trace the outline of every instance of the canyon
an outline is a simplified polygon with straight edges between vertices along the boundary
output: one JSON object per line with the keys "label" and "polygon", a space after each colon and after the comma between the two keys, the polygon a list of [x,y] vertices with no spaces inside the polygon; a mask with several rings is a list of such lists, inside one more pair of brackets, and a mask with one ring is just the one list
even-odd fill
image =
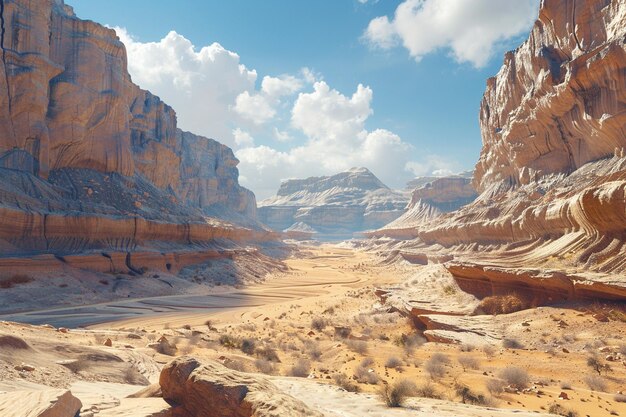
{"label": "canyon", "polygon": [[202,417],[213,414],[240,416],[467,416],[610,416],[626,414],[624,391],[626,379],[626,2],[606,0],[543,0],[527,40],[506,55],[499,73],[488,80],[479,113],[483,146],[474,171],[447,176],[415,178],[402,192],[390,189],[365,167],[353,168],[335,175],[284,180],[275,196],[257,203],[253,192],[239,185],[238,161],[231,149],[217,141],[179,129],[175,110],[131,81],[125,47],[113,29],[77,17],[64,0],[0,0],[0,414],[12,417]]}

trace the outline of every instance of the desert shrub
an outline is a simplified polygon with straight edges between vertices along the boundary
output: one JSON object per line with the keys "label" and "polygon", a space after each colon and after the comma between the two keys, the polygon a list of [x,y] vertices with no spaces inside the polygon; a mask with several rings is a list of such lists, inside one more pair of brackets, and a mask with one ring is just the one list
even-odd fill
{"label": "desert shrub", "polygon": [[219,338],[219,343],[223,346],[229,348],[239,348],[241,345],[241,341],[237,338],[226,334],[222,334]]}
{"label": "desert shrub", "polygon": [[473,392],[469,387],[463,384],[456,383],[454,389],[455,387],[455,393],[461,398],[461,402],[464,404],[482,405],[486,405],[488,402],[484,395]]}
{"label": "desert shrub", "polygon": [[475,346],[470,344],[465,344],[465,343],[460,346],[460,350],[463,352],[472,352],[475,348]]}
{"label": "desert shrub", "polygon": [[572,386],[570,382],[568,381],[564,381],[560,383],[560,388],[563,390],[571,390],[572,388]]}
{"label": "desert shrub", "polygon": [[509,349],[523,349],[524,346],[516,339],[514,338],[503,338],[502,343],[503,347]]}
{"label": "desert shrub", "polygon": [[434,385],[430,383],[426,383],[416,389],[415,394],[416,397],[436,399],[441,399],[443,398],[441,394],[437,391]]}
{"label": "desert shrub", "polygon": [[28,275],[22,274],[15,274],[10,277],[0,278],[0,288],[4,289],[8,289],[20,284],[25,284],[33,281],[34,279]]}
{"label": "desert shrub", "polygon": [[254,339],[250,338],[246,338],[242,339],[240,344],[240,348],[242,352],[248,355],[251,355],[255,353],[256,346],[256,342]]}
{"label": "desert shrub", "polygon": [[257,328],[256,324],[252,323],[245,323],[240,326],[241,330],[249,332],[254,332],[258,329]]}
{"label": "desert shrub", "polygon": [[517,389],[522,389],[526,388],[530,381],[530,377],[526,371],[520,368],[516,367],[506,367],[499,372],[498,376],[511,386]]}
{"label": "desert shrub", "polygon": [[349,327],[335,327],[335,331],[334,334],[335,338],[338,338],[345,339],[349,337],[351,333],[352,329]]}
{"label": "desert shrub", "polygon": [[374,359],[369,357],[368,357],[366,358],[365,358],[361,361],[360,366],[365,368],[370,367],[375,363]]}
{"label": "desert shrub", "polygon": [[320,332],[324,330],[326,328],[327,324],[327,320],[321,317],[314,317],[311,322],[311,328],[316,331]]}
{"label": "desert shrub", "polygon": [[310,362],[305,359],[299,359],[289,370],[289,375],[296,377],[307,377],[310,372]]}
{"label": "desert shrub", "polygon": [[410,334],[408,335],[403,333],[401,336],[394,338],[394,344],[398,345],[403,347],[407,353],[411,353],[417,348],[418,348],[427,342],[427,341],[424,337],[417,333]]}
{"label": "desert shrub", "polygon": [[480,365],[480,360],[474,356],[468,355],[460,355],[457,359],[459,363],[462,367],[465,372],[468,369],[475,369],[473,370],[479,369]]}
{"label": "desert shrub", "polygon": [[424,365],[424,369],[429,375],[431,379],[436,380],[444,376],[445,374],[445,367],[443,363],[435,361],[434,362],[431,357]]}
{"label": "desert shrub", "polygon": [[617,393],[619,394],[617,394],[614,395],[614,401],[617,402],[622,403],[626,403],[626,395]]}
{"label": "desert shrub", "polygon": [[506,383],[503,379],[492,378],[488,380],[487,381],[485,385],[486,385],[487,390],[491,395],[496,397],[502,394],[506,385]]}
{"label": "desert shrub", "polygon": [[561,416],[568,417],[578,417],[578,413],[572,410],[569,410],[557,403],[554,403],[549,406],[548,411],[549,413],[554,414]]}
{"label": "desert shrub", "polygon": [[346,346],[351,350],[362,355],[366,354],[368,350],[368,345],[366,341],[349,339],[346,339],[345,342]]}
{"label": "desert shrub", "polygon": [[265,359],[259,358],[260,359],[256,359],[254,363],[256,368],[261,372],[265,374],[273,374],[275,371],[275,367],[274,363]]}
{"label": "desert shrub", "polygon": [[386,368],[397,368],[403,365],[402,361],[398,358],[394,356],[393,356],[391,357],[390,357],[386,360],[385,365]]}
{"label": "desert shrub", "polygon": [[315,341],[305,341],[304,346],[304,352],[313,360],[317,361],[321,358],[322,354],[322,352],[319,343]]}
{"label": "desert shrub", "polygon": [[230,369],[237,371],[241,371],[241,372],[245,371],[245,366],[243,362],[239,360],[233,360],[229,359],[224,361],[224,366],[225,366]]}
{"label": "desert shrub", "polygon": [[606,392],[607,386],[606,381],[601,376],[597,375],[588,375],[583,379],[584,381],[591,390],[596,391],[602,392]]}
{"label": "desert shrub", "polygon": [[351,379],[343,373],[333,375],[333,379],[336,385],[349,392],[359,392],[360,390],[359,386]]}
{"label": "desert shrub", "polygon": [[379,394],[381,398],[388,407],[400,407],[408,397],[415,395],[417,388],[413,382],[405,379],[395,382],[389,385],[385,385],[380,389]]}
{"label": "desert shrub", "polygon": [[486,314],[498,315],[496,314],[508,314],[529,308],[529,304],[518,295],[516,294],[510,294],[506,295],[499,295],[486,297],[482,299],[477,308]]}
{"label": "desert shrub", "polygon": [[485,355],[486,356],[489,358],[492,358],[495,354],[496,350],[492,345],[486,344],[482,346],[481,349]]}
{"label": "desert shrub", "polygon": [[280,360],[277,353],[275,349],[269,346],[262,346],[264,347],[257,348],[256,351],[256,355],[263,359],[273,362],[280,362]]}
{"label": "desert shrub", "polygon": [[379,381],[379,377],[374,371],[370,371],[370,367],[369,369],[367,365],[362,364],[356,368],[354,372],[354,376],[359,383],[363,383],[367,384],[376,385]]}
{"label": "desert shrub", "polygon": [[439,363],[446,365],[450,363],[450,358],[446,355],[442,353],[437,352],[432,355],[430,359],[431,361]]}
{"label": "desert shrub", "polygon": [[86,369],[89,367],[89,362],[85,360],[79,359],[75,360],[62,363],[62,367],[63,366],[68,369],[72,372],[77,374]]}
{"label": "desert shrub", "polygon": [[596,355],[592,355],[587,358],[586,364],[591,368],[600,375],[601,375],[602,372],[607,372],[611,370],[610,366],[607,364],[602,363],[601,359],[597,356]]}

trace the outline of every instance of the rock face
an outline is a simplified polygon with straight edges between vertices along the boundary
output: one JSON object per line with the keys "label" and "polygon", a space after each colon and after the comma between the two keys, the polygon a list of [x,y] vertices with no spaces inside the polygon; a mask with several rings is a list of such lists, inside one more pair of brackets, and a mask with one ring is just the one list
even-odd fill
{"label": "rock face", "polygon": [[322,239],[339,239],[350,238],[355,233],[378,228],[392,221],[403,214],[409,197],[401,192],[393,191],[386,186],[366,168],[354,168],[350,170],[329,177],[314,177],[303,179],[285,181],[281,186],[276,196],[260,202],[258,211],[260,220],[274,230],[286,230],[298,222],[301,227],[308,227]]}
{"label": "rock face", "polygon": [[229,148],[217,142],[178,129],[175,111],[157,97],[133,84],[128,72],[125,47],[113,31],[96,23],[79,19],[62,0],[1,0],[0,127],[0,255],[43,253],[65,254],[99,249],[132,251],[155,242],[176,243],[206,242],[231,233],[206,216],[214,216],[253,226],[256,206],[254,194],[238,185],[237,159]]}
{"label": "rock face", "polygon": [[34,417],[75,417],[80,412],[82,405],[81,401],[77,398],[68,390],[48,389],[50,390],[24,391],[17,391],[0,394],[0,411],[4,417],[21,417],[25,416]]}
{"label": "rock face", "polygon": [[626,4],[622,1],[592,0],[543,0],[541,6],[539,16],[526,42],[515,50],[506,54],[504,63],[497,76],[488,80],[480,112],[480,119],[483,143],[480,159],[476,167],[475,186],[482,192],[494,184],[502,182],[515,185],[526,184],[542,175],[554,173],[571,173],[588,162],[613,155],[615,149],[626,147],[626,50],[624,38],[626,23]]}
{"label": "rock face", "polygon": [[445,213],[454,211],[470,203],[476,198],[477,194],[472,185],[470,172],[457,175],[445,177],[425,177],[417,178],[409,182],[408,186],[417,185],[413,192],[405,213],[397,219],[393,221],[376,231],[367,234],[371,236],[389,236],[405,238],[416,238],[418,229],[431,226],[435,219]]}
{"label": "rock face", "polygon": [[192,417],[216,416],[229,417],[274,417],[283,416],[322,417],[322,414],[312,410],[300,401],[278,390],[273,384],[263,377],[231,370],[215,362],[208,362],[201,363],[190,357],[179,357],[164,367],[159,379],[164,399],[174,406],[180,407]]}
{"label": "rock face", "polygon": [[[501,268],[562,269],[599,273],[585,276],[609,298],[611,290],[620,298],[625,282],[605,274],[626,271],[626,159],[623,151],[626,140],[626,2],[600,0],[543,0],[539,16],[526,42],[505,56],[504,64],[497,76],[488,81],[480,113],[483,147],[474,177],[474,184],[481,194],[475,201],[455,211],[439,216],[436,222],[420,223],[411,229],[411,237],[417,236],[427,245],[437,244],[464,253],[466,267],[454,271],[458,275],[482,276],[486,280],[493,280],[488,268],[466,266],[474,262]],[[568,277],[568,285],[575,285],[574,278]]]}

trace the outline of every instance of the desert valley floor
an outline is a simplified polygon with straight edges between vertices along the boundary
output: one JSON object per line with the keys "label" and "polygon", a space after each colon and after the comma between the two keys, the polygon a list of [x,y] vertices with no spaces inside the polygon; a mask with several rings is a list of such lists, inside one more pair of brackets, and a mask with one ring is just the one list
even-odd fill
{"label": "desert valley floor", "polygon": [[[626,331],[619,306],[580,302],[540,307],[501,315],[474,314],[480,300],[461,290],[443,264],[414,265],[406,261],[393,261],[347,244],[298,247],[284,263],[284,267],[254,284],[216,287],[213,295],[181,295],[131,299],[75,308],[60,308],[4,315],[0,327],[0,404],[3,416],[20,417],[44,398],[62,396],[68,390],[82,402],[81,416],[175,416],[157,391],[160,369],[178,355],[192,355],[200,360],[213,360],[237,371],[264,373],[280,389],[327,416],[470,416],[545,415],[559,407],[590,416],[626,415],[626,407],[614,394],[626,386]],[[404,379],[415,382],[419,396],[408,399],[404,409],[388,409],[376,395],[380,387]],[[418,323],[402,306],[403,300],[428,305],[434,312]],[[612,359],[610,372],[595,373],[585,362],[591,353]],[[479,397],[480,406],[462,404],[458,386],[468,387],[471,395]],[[515,380],[514,367],[522,370],[525,389],[510,389]],[[507,388],[496,382],[505,379]]]}

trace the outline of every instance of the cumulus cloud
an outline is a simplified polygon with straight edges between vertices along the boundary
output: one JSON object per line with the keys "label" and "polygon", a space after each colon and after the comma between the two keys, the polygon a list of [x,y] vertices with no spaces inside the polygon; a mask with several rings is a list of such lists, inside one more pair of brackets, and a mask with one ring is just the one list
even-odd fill
{"label": "cumulus cloud", "polygon": [[441,49],[447,49],[458,63],[468,62],[477,67],[485,66],[499,43],[521,34],[530,28],[537,16],[539,0],[406,0],[398,6],[392,19],[384,15],[371,20],[364,34],[365,39],[373,46],[387,49],[402,44],[416,61],[421,60],[425,55]]}
{"label": "cumulus cloud", "polygon": [[365,128],[365,122],[372,113],[371,105],[373,93],[369,87],[358,85],[355,92],[350,96],[343,95],[323,81],[314,83],[312,92],[299,94],[292,108],[291,125],[306,136],[306,142],[284,151],[280,151],[265,145],[240,149],[235,153],[241,162],[241,171],[247,186],[251,187],[262,198],[274,194],[277,186],[284,179],[333,174],[357,166],[364,166],[370,169],[385,182],[392,186],[401,186],[414,175],[407,166],[415,149],[394,133],[384,129],[369,131]]}
{"label": "cumulus cloud", "polygon": [[254,191],[260,199],[274,195],[282,179],[334,174],[355,166],[364,166],[370,169],[384,182],[393,187],[401,187],[417,172],[446,169],[447,166],[426,161],[416,162],[414,147],[389,130],[366,128],[366,123],[372,114],[373,91],[370,87],[359,84],[352,94],[345,95],[328,85],[320,74],[306,67],[295,74],[265,75],[257,87],[257,72],[240,63],[240,56],[216,43],[198,49],[182,35],[172,32],[157,42],[141,42],[131,37],[124,29],[115,28],[127,48],[129,72],[136,83],[158,95],[176,110],[180,127],[198,134],[214,138],[234,148],[236,155],[240,160],[240,182]]}
{"label": "cumulus cloud", "polygon": [[273,119],[276,114],[276,108],[281,102],[281,98],[285,96],[293,95],[303,87],[304,81],[292,75],[284,75],[280,77],[265,76],[262,81],[260,91],[256,93],[252,94],[246,91],[237,96],[234,110],[242,117],[258,125],[265,123]]}
{"label": "cumulus cloud", "polygon": [[158,95],[176,110],[180,128],[199,134],[218,139],[232,146],[234,140],[231,121],[236,120],[232,109],[235,105],[237,97],[244,92],[253,91],[257,77],[256,71],[248,69],[241,63],[238,55],[216,43],[198,49],[187,39],[174,31],[169,32],[164,38],[157,42],[142,42],[135,40],[124,28],[114,28],[125,45],[128,53],[128,68],[134,82]]}
{"label": "cumulus cloud", "polygon": [[250,133],[246,132],[239,128],[235,128],[232,132],[234,137],[235,145],[238,147],[250,147],[254,146],[254,140]]}

